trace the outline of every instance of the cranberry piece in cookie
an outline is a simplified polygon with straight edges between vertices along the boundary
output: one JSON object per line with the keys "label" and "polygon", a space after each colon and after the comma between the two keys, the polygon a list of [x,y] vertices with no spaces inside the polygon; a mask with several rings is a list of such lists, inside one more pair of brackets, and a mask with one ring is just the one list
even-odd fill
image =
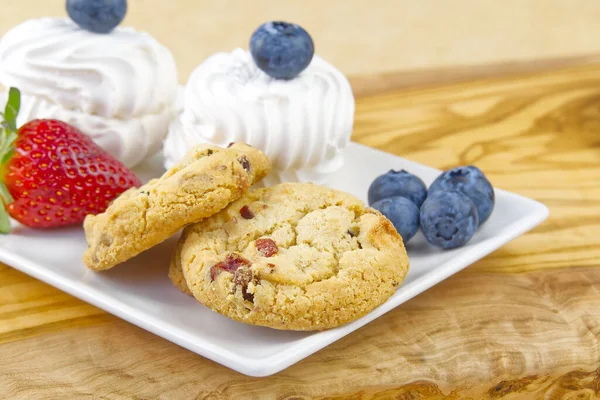
{"label": "cranberry piece in cookie", "polygon": [[247,292],[248,285],[253,277],[251,270],[247,268],[240,268],[234,272],[234,282],[237,286],[241,287],[243,298],[248,301],[253,302],[254,298],[253,294]]}
{"label": "cranberry piece in cookie", "polygon": [[247,205],[244,205],[240,210],[240,212],[241,216],[245,219],[250,219],[254,218],[255,215],[254,214]]}
{"label": "cranberry piece in cookie", "polygon": [[238,158],[238,160],[244,169],[249,172],[250,171],[251,165],[247,157],[246,156],[242,156]]}
{"label": "cranberry piece in cookie", "polygon": [[277,245],[272,239],[268,238],[265,238],[261,239],[257,239],[256,242],[256,247],[257,249],[263,256],[267,257],[271,257],[276,254],[278,253],[278,247]]}
{"label": "cranberry piece in cookie", "polygon": [[210,271],[211,281],[214,281],[221,271],[225,271],[227,270],[227,266],[225,262],[220,262],[211,267]]}
{"label": "cranberry piece in cookie", "polygon": [[214,281],[219,274],[223,271],[233,272],[237,271],[241,267],[249,267],[253,264],[248,260],[235,253],[227,255],[225,261],[218,263],[211,267],[210,271],[211,281]]}

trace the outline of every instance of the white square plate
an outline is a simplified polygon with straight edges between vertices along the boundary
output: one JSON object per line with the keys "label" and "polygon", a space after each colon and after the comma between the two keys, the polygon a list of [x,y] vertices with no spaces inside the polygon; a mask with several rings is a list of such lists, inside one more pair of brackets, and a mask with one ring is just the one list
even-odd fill
{"label": "white square plate", "polygon": [[[404,282],[387,302],[362,318],[339,328],[316,333],[288,332],[244,325],[213,312],[177,290],[170,282],[167,276],[168,263],[174,239],[169,240],[115,269],[101,273],[92,272],[83,265],[81,258],[87,244],[81,227],[46,231],[34,231],[15,223],[11,235],[0,236],[0,260],[26,273],[194,352],[247,375],[266,376],[280,371],[323,348],[366,324],[459,271],[542,222],[548,215],[548,209],[537,201],[496,189],[496,207],[489,220],[466,246],[452,251],[442,251],[428,245],[420,233],[407,246],[411,262],[411,268]],[[429,185],[440,171],[353,142],[347,150],[345,167],[330,177],[328,185],[352,193],[365,201],[368,187],[375,177],[391,169],[405,169],[419,176]],[[160,157],[156,157],[137,171],[142,180],[159,175],[162,171]]]}

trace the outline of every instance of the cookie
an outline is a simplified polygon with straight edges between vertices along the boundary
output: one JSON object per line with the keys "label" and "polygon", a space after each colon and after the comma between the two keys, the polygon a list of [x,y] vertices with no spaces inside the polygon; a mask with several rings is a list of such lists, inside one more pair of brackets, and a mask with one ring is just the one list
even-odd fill
{"label": "cookie", "polygon": [[105,270],[125,261],[167,239],[184,226],[201,220],[218,212],[230,203],[241,197],[251,185],[264,177],[271,169],[270,161],[262,152],[244,144],[235,144],[226,149],[210,145],[202,145],[193,149],[176,165],[159,178],[151,181],[139,188],[133,188],[125,192],[112,203],[104,213],[94,216],[87,216],[84,222],[84,229],[88,245],[84,258],[84,263],[93,270]]}
{"label": "cookie", "polygon": [[170,261],[168,276],[171,281],[175,287],[184,293],[191,296],[193,295],[189,289],[186,282],[181,265],[181,257],[180,259],[181,250],[185,241],[183,233],[177,244]]}
{"label": "cookie", "polygon": [[199,302],[228,317],[249,324],[292,330],[321,330],[339,326],[363,316],[386,301],[395,291],[405,277],[409,267],[409,262],[402,240],[388,219],[350,194],[311,184],[285,183],[272,187],[251,191],[216,215],[187,227],[179,243],[180,251],[173,267],[180,266],[190,291]]}

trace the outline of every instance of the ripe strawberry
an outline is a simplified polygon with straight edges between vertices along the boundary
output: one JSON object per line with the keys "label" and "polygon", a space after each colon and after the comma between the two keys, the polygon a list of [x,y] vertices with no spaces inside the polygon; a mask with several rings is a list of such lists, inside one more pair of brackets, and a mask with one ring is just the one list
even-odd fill
{"label": "ripe strawberry", "polygon": [[111,201],[129,188],[141,184],[138,178],[125,166],[93,142],[90,138],[74,127],[58,120],[34,120],[16,130],[16,118],[20,102],[19,90],[11,89],[8,102],[4,114],[3,130],[0,135],[0,194],[3,200],[0,205],[0,232],[6,233],[11,229],[4,207],[13,218],[25,225],[35,228],[48,228],[81,223],[87,214],[96,214],[105,211]]}

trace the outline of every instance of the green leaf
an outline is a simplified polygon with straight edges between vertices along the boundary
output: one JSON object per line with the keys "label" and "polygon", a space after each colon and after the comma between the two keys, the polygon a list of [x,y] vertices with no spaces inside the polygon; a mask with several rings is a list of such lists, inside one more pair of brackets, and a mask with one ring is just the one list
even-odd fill
{"label": "green leaf", "polygon": [[5,205],[11,204],[14,200],[8,189],[4,183],[5,182],[0,182],[0,195],[2,198],[4,206]]}
{"label": "green leaf", "polygon": [[0,122],[0,161],[1,165],[6,165],[14,153],[14,144],[18,135],[17,118],[21,102],[21,95],[19,90],[15,88],[10,88],[6,105],[5,104],[4,113],[0,113],[3,116],[4,120]]}
{"label": "green leaf", "polygon": [[16,132],[17,130],[16,124],[15,121],[11,121],[5,120],[0,123],[6,130],[12,132]]}
{"label": "green leaf", "polygon": [[14,153],[15,150],[13,145],[18,137],[18,135],[15,131],[5,130],[2,137],[0,141],[0,165],[5,165],[10,159]]}
{"label": "green leaf", "polygon": [[9,91],[8,99],[5,107],[4,114],[4,119],[9,125],[11,129],[16,130],[16,121],[18,113],[20,108],[21,102],[21,96],[20,92],[17,88],[11,87]]}
{"label": "green leaf", "polygon": [[[4,120],[0,124],[0,162],[2,166],[6,165],[14,153],[14,144],[18,136],[17,127],[17,117],[21,103],[21,98],[20,91],[15,88],[10,88],[7,102],[2,116]],[[4,182],[4,177],[0,175],[0,234],[5,234],[9,233],[11,228],[10,221],[6,206],[14,201],[14,200]]]}
{"label": "green leaf", "polygon": [[12,145],[16,140],[18,137],[18,135],[16,131],[11,131],[13,132],[9,132],[6,138],[6,142],[10,144],[8,145]]}
{"label": "green leaf", "polygon": [[0,202],[0,234],[6,234],[10,233],[11,226],[10,223],[9,217],[5,206],[3,202]]}
{"label": "green leaf", "polygon": [[13,148],[9,150],[0,154],[4,154],[2,155],[2,159],[0,161],[0,165],[6,165],[13,155],[14,155],[15,149]]}

